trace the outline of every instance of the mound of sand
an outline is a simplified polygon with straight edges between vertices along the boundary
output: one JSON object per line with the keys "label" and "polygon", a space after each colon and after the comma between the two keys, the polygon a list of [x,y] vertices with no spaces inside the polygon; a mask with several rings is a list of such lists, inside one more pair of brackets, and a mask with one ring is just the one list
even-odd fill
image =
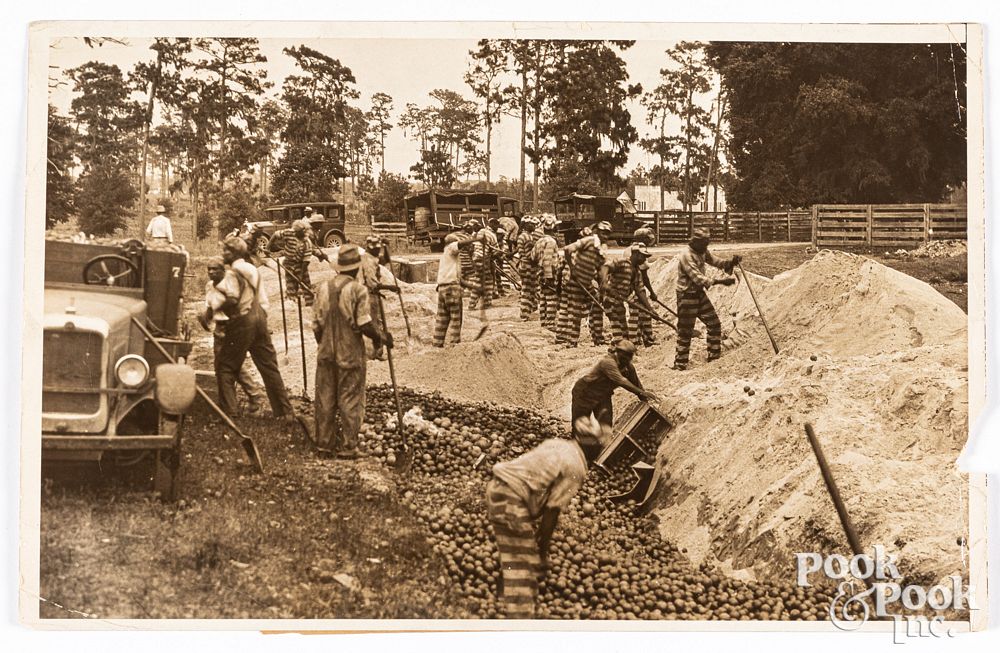
{"label": "mound of sand", "polygon": [[[536,407],[540,405],[542,388],[539,382],[539,371],[518,339],[510,334],[501,333],[496,335],[489,335],[478,341],[461,343],[444,350],[429,348],[396,358],[396,374],[398,383],[411,388],[440,391],[449,398],[472,401],[490,401],[502,404]],[[387,362],[373,361],[369,366],[369,380],[373,383],[388,381]]]}
{"label": "mound of sand", "polygon": [[[727,329],[742,343],[717,362],[705,365],[703,345],[691,352],[694,368],[681,374],[667,370],[673,358],[672,345],[655,348],[636,360],[642,377],[666,398],[667,410],[675,426],[659,451],[659,461],[672,475],[659,513],[664,534],[688,549],[694,559],[713,558],[733,568],[774,574],[777,567],[787,573],[797,551],[848,552],[846,542],[802,427],[807,422],[814,424],[864,546],[882,544],[899,555],[903,567],[935,578],[962,571],[962,553],[955,541],[967,528],[966,480],[954,464],[967,435],[966,315],[930,286],[864,257],[821,250],[812,260],[773,279],[750,278],[782,353],[774,356],[745,285],[712,288],[709,293]],[[672,297],[677,263],[657,261],[650,275],[662,297]]]}

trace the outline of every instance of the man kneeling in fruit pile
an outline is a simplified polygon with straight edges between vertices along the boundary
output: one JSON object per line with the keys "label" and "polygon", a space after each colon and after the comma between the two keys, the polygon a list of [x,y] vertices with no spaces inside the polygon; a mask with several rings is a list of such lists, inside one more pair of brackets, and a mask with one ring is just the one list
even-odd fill
{"label": "man kneeling in fruit pile", "polygon": [[[391,334],[381,332],[372,321],[368,288],[356,279],[361,263],[360,251],[355,244],[346,244],[340,247],[337,264],[338,274],[332,279],[323,282],[317,292],[313,312],[313,328],[318,344],[315,386],[316,443],[322,455],[336,454],[340,458],[359,458],[359,433],[364,417],[366,393],[366,356],[363,335],[371,339],[374,347],[392,348]],[[376,285],[376,292],[386,286]]]}
{"label": "man kneeling in fruit pile", "polygon": [[573,427],[576,440],[550,438],[533,449],[512,460],[495,464],[492,469],[493,475],[486,488],[487,513],[492,524],[499,551],[502,577],[501,599],[505,607],[505,616],[510,619],[533,619],[539,581],[545,570],[549,546],[561,510],[566,507],[583,485],[588,466],[600,453],[602,449],[598,435],[581,420],[581,425]]}
{"label": "man kneeling in fruit pile", "polygon": [[574,424],[581,418],[593,414],[602,425],[609,428],[613,425],[612,395],[617,388],[622,388],[634,394],[642,400],[659,402],[658,396],[642,387],[632,362],[636,349],[635,345],[628,339],[619,339],[607,355],[601,358],[596,365],[575,383],[572,390],[572,399],[571,414]]}

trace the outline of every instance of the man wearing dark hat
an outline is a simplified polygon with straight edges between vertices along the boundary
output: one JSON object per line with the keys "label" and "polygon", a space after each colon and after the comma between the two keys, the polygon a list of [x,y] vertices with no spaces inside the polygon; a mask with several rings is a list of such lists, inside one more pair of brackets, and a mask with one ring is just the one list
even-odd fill
{"label": "man wearing dark hat", "polygon": [[341,246],[338,255],[336,276],[320,284],[313,308],[313,328],[318,343],[317,364],[315,380],[316,442],[323,454],[352,459],[359,457],[358,436],[364,418],[366,398],[366,357],[363,336],[368,336],[375,348],[392,347],[392,336],[377,329],[371,318],[369,290],[356,279],[362,265],[360,251],[356,245],[349,243]]}
{"label": "man wearing dark hat", "polygon": [[613,426],[612,395],[617,388],[622,388],[647,401],[659,401],[657,395],[643,388],[632,362],[636,351],[635,345],[630,340],[620,339],[610,351],[598,361],[596,365],[575,383],[572,389],[571,415],[574,425],[578,419],[592,414],[603,425],[609,428]]}
{"label": "man wearing dark hat", "polygon": [[507,619],[530,619],[534,617],[540,577],[544,574],[550,543],[562,509],[566,508],[583,485],[589,464],[598,457],[602,449],[597,435],[575,427],[575,439],[549,438],[533,449],[512,460],[496,463],[486,487],[486,507],[499,550],[502,579],[500,596]]}
{"label": "man wearing dark hat", "polygon": [[673,370],[684,370],[688,367],[690,345],[696,319],[700,319],[706,326],[707,336],[708,362],[715,360],[721,356],[721,323],[713,306],[705,291],[714,285],[733,285],[736,281],[734,277],[715,279],[706,275],[705,265],[709,264],[729,274],[743,258],[738,254],[726,259],[717,259],[708,250],[710,234],[706,229],[694,229],[688,248],[679,257],[676,288],[677,296],[677,344]]}
{"label": "man wearing dark hat", "polygon": [[248,255],[247,243],[242,238],[231,236],[223,241],[223,260],[234,271],[216,286],[226,297],[225,309],[229,317],[225,329],[225,338],[216,357],[216,376],[219,394],[220,407],[230,416],[237,415],[237,405],[234,385],[249,352],[261,376],[274,416],[283,419],[294,420],[294,412],[289,400],[278,366],[276,353],[272,343],[265,312],[260,303],[262,293],[260,276],[255,266],[237,263]]}

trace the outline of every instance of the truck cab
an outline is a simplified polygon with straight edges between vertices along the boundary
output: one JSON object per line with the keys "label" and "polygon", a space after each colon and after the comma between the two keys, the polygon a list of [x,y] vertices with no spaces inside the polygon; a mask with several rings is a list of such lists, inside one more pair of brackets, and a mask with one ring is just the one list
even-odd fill
{"label": "truck cab", "polygon": [[608,221],[612,227],[610,238],[620,245],[626,245],[632,242],[635,231],[644,225],[645,221],[639,218],[630,198],[624,193],[618,197],[610,196],[597,196],[576,193],[559,198],[554,201],[555,214],[558,221],[557,230],[567,244],[578,239],[583,228],[592,226],[601,221]]}
{"label": "truck cab", "polygon": [[137,465],[146,462],[154,489],[165,499],[174,498],[181,456],[180,449],[184,416],[196,396],[194,370],[182,362],[190,353],[191,343],[179,322],[182,290],[187,254],[168,250],[147,250],[139,240],[117,245],[47,241],[45,251],[41,435],[43,464],[73,461],[90,461],[113,465]]}

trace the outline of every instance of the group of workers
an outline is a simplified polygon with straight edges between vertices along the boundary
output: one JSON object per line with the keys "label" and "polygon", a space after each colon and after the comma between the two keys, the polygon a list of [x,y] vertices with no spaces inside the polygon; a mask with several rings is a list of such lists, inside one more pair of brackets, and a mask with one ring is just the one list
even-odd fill
{"label": "group of workers", "polygon": [[[648,277],[649,250],[640,239],[617,258],[607,252],[610,224],[602,222],[570,244],[559,247],[554,216],[509,223],[494,219],[485,224],[469,221],[461,232],[447,236],[437,275],[438,308],[432,344],[437,347],[460,340],[465,291],[469,290],[470,308],[487,309],[495,294],[519,286],[521,320],[538,319],[564,346],[576,347],[583,318],[587,316],[594,345],[604,345],[603,316],[609,317],[613,346],[572,386],[572,439],[549,439],[515,459],[496,463],[486,489],[486,506],[500,552],[502,581],[500,592],[506,618],[533,618],[540,577],[545,574],[547,550],[559,516],[582,486],[588,470],[608,442],[613,424],[612,395],[620,387],[645,401],[660,402],[657,396],[642,386],[633,364],[637,344],[653,345],[650,299],[658,299]],[[363,338],[369,338],[376,356],[394,344],[379,310],[382,291],[399,293],[398,285],[382,284],[381,269],[388,261],[388,246],[377,237],[368,237],[363,250],[350,242],[338,248],[334,275],[311,289],[307,268],[311,256],[327,257],[311,242],[307,221],[283,231],[284,267],[293,271],[294,291],[314,297],[311,323],[318,346],[315,380],[315,424],[312,435],[319,455],[348,459],[361,457],[358,438],[365,414],[367,354]],[[294,419],[266,322],[268,303],[245,239],[230,235],[223,243],[223,256],[210,262],[203,325],[215,332],[215,367],[221,407],[230,415],[237,415],[235,384],[243,386],[253,407],[263,400],[243,370],[248,352],[261,375],[275,417]],[[731,274],[742,257],[715,258],[708,250],[709,232],[697,229],[679,258],[677,277],[677,348],[673,369],[686,370],[695,320],[706,325],[709,361],[721,356],[721,324],[706,291],[713,285],[736,283],[731,275],[717,280],[705,272],[708,264]]]}

